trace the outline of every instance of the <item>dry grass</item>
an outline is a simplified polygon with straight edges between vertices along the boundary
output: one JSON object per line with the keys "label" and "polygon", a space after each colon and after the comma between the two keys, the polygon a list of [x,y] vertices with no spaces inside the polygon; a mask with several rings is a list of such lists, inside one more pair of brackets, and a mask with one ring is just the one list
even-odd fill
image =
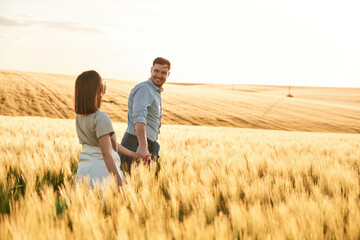
{"label": "dry grass", "polygon": [[[77,184],[75,192],[73,179],[80,150],[75,131],[74,120],[22,117],[8,117],[0,116],[0,210],[0,239],[240,239],[360,239],[360,136],[356,134],[291,132],[265,130],[184,126],[164,126],[160,137],[162,166],[156,178],[154,166],[150,169],[142,166],[135,168],[122,196],[114,190],[114,182],[110,182],[103,196],[98,188],[90,190],[86,182]],[[115,123],[115,128],[119,136],[125,131],[125,124]]]}
{"label": "dry grass", "polygon": [[[316,88],[294,87],[291,92],[294,98],[286,98],[288,87],[271,86],[239,85],[215,85],[167,84],[162,95],[164,109],[163,124],[194,125],[222,126],[295,131],[360,133],[359,123],[360,119],[360,88]],[[75,76],[11,71],[1,70],[0,75],[0,114],[11,116],[36,116],[58,118],[74,118],[73,105],[73,97]],[[111,79],[107,79],[109,92],[105,97],[102,109],[109,114],[113,121],[122,122],[127,122],[127,100],[130,90],[137,83]],[[141,80],[146,80],[147,75]]]}

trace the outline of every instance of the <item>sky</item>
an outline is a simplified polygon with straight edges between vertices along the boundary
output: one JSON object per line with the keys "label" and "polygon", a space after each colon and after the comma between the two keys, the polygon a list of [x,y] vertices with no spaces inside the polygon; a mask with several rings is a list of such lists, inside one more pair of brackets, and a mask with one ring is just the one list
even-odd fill
{"label": "sky", "polygon": [[225,0],[219,1],[203,0],[35,0],[0,0],[0,69],[19,70],[77,75],[86,70],[95,69],[105,78],[113,78],[141,82],[149,77],[153,59],[159,56],[169,59],[172,64],[169,82],[249,84],[311,86],[360,87],[360,1],[334,0],[321,1],[313,0],[267,0],[237,1]]}

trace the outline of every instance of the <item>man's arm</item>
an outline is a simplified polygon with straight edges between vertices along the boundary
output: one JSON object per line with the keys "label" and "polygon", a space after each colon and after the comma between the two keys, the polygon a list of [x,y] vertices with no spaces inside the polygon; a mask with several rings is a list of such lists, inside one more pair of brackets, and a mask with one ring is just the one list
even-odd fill
{"label": "man's arm", "polygon": [[144,86],[139,88],[134,92],[133,99],[133,115],[135,124],[134,125],[135,131],[139,144],[136,154],[137,156],[137,160],[146,160],[146,155],[150,155],[148,151],[146,131],[146,118],[148,113],[147,110],[153,101],[153,97],[150,90]]}
{"label": "man's arm", "polygon": [[146,126],[145,124],[141,122],[137,122],[136,124],[135,122],[135,130],[136,134],[139,144],[137,151],[138,158],[145,160],[146,160],[147,156],[150,155],[148,151],[148,148],[146,134]]}

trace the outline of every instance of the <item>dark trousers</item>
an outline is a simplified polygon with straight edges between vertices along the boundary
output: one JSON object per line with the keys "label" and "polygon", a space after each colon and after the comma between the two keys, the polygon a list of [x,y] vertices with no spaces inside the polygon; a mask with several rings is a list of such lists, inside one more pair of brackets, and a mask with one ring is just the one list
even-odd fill
{"label": "dark trousers", "polygon": [[[138,140],[136,136],[125,132],[125,133],[121,142],[121,145],[130,150],[136,152],[139,145]],[[151,160],[157,162],[158,162],[159,158],[160,144],[156,141],[152,142],[151,140],[147,139],[148,146],[148,150],[151,155]],[[122,170],[128,172],[130,175],[131,171],[131,166],[133,161],[134,160],[121,154],[119,154],[121,161],[121,168]]]}

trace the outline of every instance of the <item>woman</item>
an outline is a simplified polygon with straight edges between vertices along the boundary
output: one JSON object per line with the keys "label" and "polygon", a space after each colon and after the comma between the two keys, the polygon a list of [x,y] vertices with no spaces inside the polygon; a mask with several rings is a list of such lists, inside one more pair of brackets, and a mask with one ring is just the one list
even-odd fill
{"label": "woman", "polygon": [[80,144],[82,144],[82,151],[79,157],[79,165],[77,173],[77,180],[82,176],[90,176],[90,184],[93,188],[94,181],[99,181],[101,185],[103,177],[107,177],[111,174],[115,176],[119,188],[125,181],[122,171],[119,169],[120,163],[120,159],[118,153],[129,157],[135,159],[136,154],[117,143],[116,135],[109,117],[106,113],[100,110],[101,101],[103,96],[106,92],[106,86],[99,74],[94,70],[84,72],[77,77],[75,85],[75,112],[77,113],[76,120],[76,129]]}

